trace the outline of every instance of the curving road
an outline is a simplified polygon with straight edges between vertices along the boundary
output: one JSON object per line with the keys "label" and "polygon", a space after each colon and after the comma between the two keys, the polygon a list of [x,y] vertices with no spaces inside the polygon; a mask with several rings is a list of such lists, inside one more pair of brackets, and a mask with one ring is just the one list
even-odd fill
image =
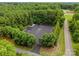
{"label": "curving road", "polygon": [[41,56],[41,55],[33,52],[24,50],[20,48],[16,48],[16,52],[19,53],[27,54],[31,54],[33,56]]}
{"label": "curving road", "polygon": [[64,22],[64,31],[65,43],[65,55],[68,56],[73,56],[74,54],[73,55],[72,43],[70,34],[69,29],[68,21],[66,19]]}

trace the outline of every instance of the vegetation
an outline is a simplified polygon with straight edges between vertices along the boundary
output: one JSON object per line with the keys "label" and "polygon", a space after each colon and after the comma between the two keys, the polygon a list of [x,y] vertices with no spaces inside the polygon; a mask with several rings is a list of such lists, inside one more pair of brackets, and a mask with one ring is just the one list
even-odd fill
{"label": "vegetation", "polygon": [[64,55],[65,47],[64,34],[63,29],[61,29],[59,36],[59,38],[57,42],[57,47],[56,45],[53,49],[53,47],[49,48],[44,48],[43,46],[40,50],[40,54],[44,56],[53,56],[51,55],[55,56],[59,56]]}
{"label": "vegetation", "polygon": [[61,26],[63,25],[64,18],[63,13],[63,11],[61,10],[53,10],[50,9],[46,10],[38,10],[32,11],[32,19],[34,19],[33,22],[37,24],[44,24],[53,25],[54,26],[55,25],[57,21],[59,21]]}
{"label": "vegetation", "polygon": [[74,10],[78,5],[79,7],[79,3],[72,3],[74,2],[71,3],[65,2],[60,4],[62,9],[69,10]]}
{"label": "vegetation", "polygon": [[45,47],[55,47],[53,46],[57,44],[57,39],[59,38],[60,28],[59,23],[58,21],[54,29],[54,32],[48,34],[44,34],[43,37],[39,40],[41,41],[41,45]]}
{"label": "vegetation", "polygon": [[[35,45],[36,40],[35,36],[33,34],[29,34],[29,33],[23,31],[25,27],[31,26],[33,24],[37,24],[50,25],[54,27],[54,31],[53,32],[48,34],[44,34],[42,38],[40,40],[42,46],[45,47],[53,47],[57,45],[57,43],[59,36],[60,32],[60,28],[64,27],[63,26],[64,21],[65,17],[64,19],[64,13],[62,9],[61,8],[61,4],[59,3],[0,3],[0,36],[9,37],[18,45],[23,46],[29,47],[33,47],[34,43]],[[25,55],[23,54],[16,54],[19,55]]]}
{"label": "vegetation", "polygon": [[65,19],[69,20],[67,21],[72,21],[72,19],[73,15],[71,14],[67,14],[63,16],[65,16]]}
{"label": "vegetation", "polygon": [[73,41],[73,45],[72,45],[74,49],[75,54],[74,52],[74,54],[77,56],[79,56],[79,46],[78,48],[79,44],[79,43],[74,43]]}
{"label": "vegetation", "polygon": [[0,56],[15,56],[16,55],[16,51],[14,45],[7,41],[3,39],[0,39]]}
{"label": "vegetation", "polygon": [[72,36],[73,46],[72,44],[75,54],[75,55],[79,55],[79,49],[78,51],[79,47],[78,49],[79,41],[79,25],[78,27],[79,23],[79,13],[77,12],[79,12],[78,8],[79,7],[75,8],[75,14],[73,16],[71,21],[69,21],[71,34]]}
{"label": "vegetation", "polygon": [[4,26],[6,27],[1,27],[0,30],[0,34],[3,36],[7,36],[11,38],[15,41],[16,44],[24,46],[29,46],[30,47],[34,45],[35,41],[35,37],[32,35],[28,33],[26,33],[22,31],[18,30],[20,29],[13,28],[9,26]]}
{"label": "vegetation", "polygon": [[[74,42],[78,42],[79,38],[79,29],[78,24],[79,24],[78,20],[79,22],[78,18],[78,14],[74,14],[72,21],[70,21],[70,30],[72,33],[73,40]],[[77,15],[77,16],[76,17],[76,15]]]}
{"label": "vegetation", "polygon": [[49,3],[5,3],[4,5],[4,3],[0,5],[0,26],[8,26],[17,27],[21,30],[23,30],[24,27],[28,25],[32,25],[33,23],[40,24],[44,24],[53,25],[51,24],[55,25],[57,20],[58,20],[62,23],[59,24],[62,24],[64,20],[63,13],[63,12],[58,4],[54,3],[53,4]]}
{"label": "vegetation", "polygon": [[55,38],[54,34],[47,34],[43,35],[43,36],[41,40],[41,45],[45,47],[49,47],[54,46],[56,38]]}

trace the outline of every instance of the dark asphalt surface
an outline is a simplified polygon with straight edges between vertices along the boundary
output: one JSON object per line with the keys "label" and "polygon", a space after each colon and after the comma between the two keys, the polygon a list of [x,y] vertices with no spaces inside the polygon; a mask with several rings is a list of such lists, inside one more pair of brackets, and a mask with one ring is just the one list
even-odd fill
{"label": "dark asphalt surface", "polygon": [[44,25],[36,25],[32,27],[25,30],[25,32],[27,32],[35,35],[37,39],[36,42],[35,46],[34,47],[33,52],[38,53],[39,55],[40,48],[40,44],[39,40],[43,35],[43,34],[52,32],[53,31],[52,27],[53,28],[52,26]]}

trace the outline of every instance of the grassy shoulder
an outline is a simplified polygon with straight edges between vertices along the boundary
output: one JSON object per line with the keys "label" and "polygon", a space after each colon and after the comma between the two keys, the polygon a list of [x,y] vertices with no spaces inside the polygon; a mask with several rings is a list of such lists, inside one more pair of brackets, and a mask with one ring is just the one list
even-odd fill
{"label": "grassy shoulder", "polygon": [[10,42],[15,45],[16,48],[20,48],[24,50],[32,50],[33,48],[32,47],[28,47],[22,46],[15,44],[15,43],[12,39],[8,37],[0,36],[1,39],[4,39]]}
{"label": "grassy shoulder", "polygon": [[66,20],[71,21],[73,16],[73,14],[66,14],[64,15],[65,19],[68,19]]}
{"label": "grassy shoulder", "polygon": [[10,42],[15,45],[16,48],[20,48],[24,50],[30,51],[34,48],[22,46],[15,44],[15,43],[12,39],[8,37],[0,36],[0,38],[4,39]]}
{"label": "grassy shoulder", "polygon": [[64,15],[65,19],[68,19],[66,20],[71,21],[74,14],[74,11],[68,10],[62,10],[64,11]]}
{"label": "grassy shoulder", "polygon": [[[27,51],[31,51],[33,49],[31,48],[22,46],[16,45],[12,39],[7,37],[0,36],[0,38],[5,40],[9,42],[15,46],[15,48],[20,48]],[[16,56],[33,56],[31,54],[21,53],[16,53],[15,57]]]}
{"label": "grassy shoulder", "polygon": [[76,56],[79,56],[79,43],[74,43],[73,41],[72,45],[74,53]]}
{"label": "grassy shoulder", "polygon": [[59,56],[64,55],[65,49],[64,36],[64,32],[62,28],[59,35],[59,37],[58,41],[57,46],[56,45],[53,49],[53,47],[49,48],[45,48],[41,47],[40,52],[41,55],[46,56]]}

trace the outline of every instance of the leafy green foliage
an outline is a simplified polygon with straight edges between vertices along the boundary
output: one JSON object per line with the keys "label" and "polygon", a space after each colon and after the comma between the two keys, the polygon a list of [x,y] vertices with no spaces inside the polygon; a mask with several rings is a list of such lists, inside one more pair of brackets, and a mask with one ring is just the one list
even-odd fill
{"label": "leafy green foliage", "polygon": [[17,27],[21,30],[23,30],[24,27],[28,25],[32,25],[33,23],[40,24],[55,25],[57,20],[59,20],[61,25],[62,25],[62,24],[64,20],[63,14],[64,14],[60,7],[60,5],[56,3],[15,3],[17,4],[13,3],[5,3],[4,5],[4,3],[0,5],[0,25],[3,26],[11,26],[17,28]]}
{"label": "leafy green foliage", "polygon": [[[55,26],[57,24],[57,20],[59,22],[59,26],[62,27],[64,22],[64,15],[63,11],[60,6],[60,4],[56,3],[5,3],[5,4],[3,3],[1,4],[0,5],[0,26],[2,26],[1,30],[0,31],[1,35],[7,36],[12,38],[17,44],[25,46],[33,46],[35,42],[35,37],[32,35],[21,31],[19,30],[23,30],[25,26],[32,25],[34,23],[39,24],[43,24]],[[48,36],[47,34],[48,38],[50,37],[49,41],[53,40],[52,41],[52,43],[54,39],[50,39],[56,37],[55,35],[58,35],[58,30],[56,27],[56,33],[53,33],[51,38],[51,35]],[[50,44],[49,42],[47,46],[51,46],[51,42]],[[55,43],[57,40],[56,38]],[[47,40],[46,37],[45,39]]]}
{"label": "leafy green foliage", "polygon": [[56,38],[55,41],[55,46],[57,43],[57,41],[59,37],[60,31],[60,25],[58,21],[57,22],[57,23],[54,28],[54,31],[53,32]]}
{"label": "leafy green foliage", "polygon": [[77,55],[78,57],[79,53],[79,47],[78,49],[79,41],[79,12],[78,14],[79,11],[77,7],[75,10],[75,12],[76,12],[73,16],[72,20],[69,22],[70,26],[70,30],[72,35],[73,45],[74,51],[76,56]]}
{"label": "leafy green foliage", "polygon": [[72,21],[70,21],[69,25],[70,23],[70,30],[72,34],[72,38],[74,42],[79,42],[79,25],[78,27],[79,23],[79,14],[77,13],[76,12],[73,16]]}
{"label": "leafy green foliage", "polygon": [[79,46],[78,48],[79,44],[79,43],[73,43],[73,49],[74,47],[73,51],[74,49],[74,54],[77,56],[79,56]]}
{"label": "leafy green foliage", "polygon": [[79,6],[79,3],[72,3],[74,2],[70,3],[67,2],[63,3],[60,4],[62,9],[73,10],[75,9],[75,7]]}
{"label": "leafy green foliage", "polygon": [[8,40],[0,39],[0,56],[15,56],[16,55],[16,51],[14,45],[7,41]]}
{"label": "leafy green foliage", "polygon": [[32,17],[33,22],[37,24],[42,24],[55,25],[58,20],[62,26],[63,20],[64,22],[63,11],[59,9],[60,10],[53,10],[49,9],[47,10],[38,10],[32,11],[31,15]]}
{"label": "leafy green foliage", "polygon": [[73,37],[73,41],[78,43],[79,41],[79,31],[76,30],[73,34],[72,37]]}
{"label": "leafy green foliage", "polygon": [[54,46],[55,40],[56,39],[54,35],[55,34],[50,33],[52,34],[44,34],[41,40],[42,45],[41,43],[41,45],[45,47],[49,47]]}
{"label": "leafy green foliage", "polygon": [[26,33],[22,31],[18,30],[20,29],[13,28],[9,26],[4,26],[6,27],[3,27],[0,29],[1,35],[6,36],[8,36],[13,39],[16,43],[16,44],[25,46],[29,46],[29,47],[33,46],[35,42],[35,38],[32,34]]}
{"label": "leafy green foliage", "polygon": [[60,25],[58,21],[55,27],[53,32],[48,34],[44,34],[42,38],[40,40],[42,46],[45,47],[54,47],[54,44],[55,46],[59,37],[60,31],[60,26],[58,25]]}

